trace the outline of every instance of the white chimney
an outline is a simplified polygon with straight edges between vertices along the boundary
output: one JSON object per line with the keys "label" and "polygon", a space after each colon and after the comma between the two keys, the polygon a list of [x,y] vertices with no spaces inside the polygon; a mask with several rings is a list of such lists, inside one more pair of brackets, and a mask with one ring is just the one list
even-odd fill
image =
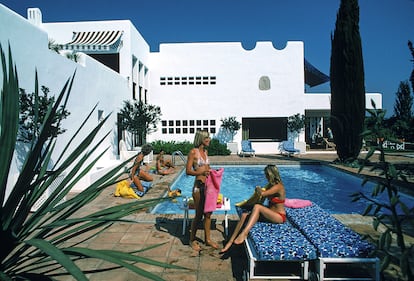
{"label": "white chimney", "polygon": [[27,18],[29,21],[31,23],[36,26],[40,27],[42,23],[42,14],[40,9],[38,8],[28,8],[27,13]]}

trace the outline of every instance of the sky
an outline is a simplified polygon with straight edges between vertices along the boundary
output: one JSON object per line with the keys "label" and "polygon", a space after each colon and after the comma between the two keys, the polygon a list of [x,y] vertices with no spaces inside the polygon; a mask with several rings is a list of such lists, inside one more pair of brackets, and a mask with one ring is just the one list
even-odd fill
{"label": "sky", "polygon": [[[271,41],[276,49],[283,49],[288,41],[304,41],[304,57],[318,69],[328,75],[330,70],[331,36],[334,32],[337,13],[340,5],[340,0],[176,0],[126,0],[122,1],[104,0],[73,0],[69,1],[43,0],[0,0],[1,3],[26,18],[28,7],[36,7],[41,9],[44,22],[94,21],[99,20],[130,20],[150,46],[151,51],[157,52],[161,43],[200,42],[241,42],[246,49],[253,49],[257,41]],[[387,110],[387,116],[394,114],[395,96],[401,81],[408,81],[414,66],[408,46],[408,39],[414,43],[414,0],[359,0],[360,12],[360,20],[359,24],[364,62],[365,82],[365,90],[369,93],[381,93],[383,97],[383,108]],[[330,86],[328,82],[318,86],[307,88],[307,92],[318,93],[330,93]]]}

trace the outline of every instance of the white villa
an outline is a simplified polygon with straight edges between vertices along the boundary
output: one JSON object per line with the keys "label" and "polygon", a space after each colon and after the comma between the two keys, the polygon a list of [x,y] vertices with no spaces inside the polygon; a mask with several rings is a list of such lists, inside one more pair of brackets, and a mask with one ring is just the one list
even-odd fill
{"label": "white villa", "polygon": [[[99,109],[95,121],[99,122],[102,117],[112,114],[105,129],[111,131],[111,136],[101,149],[110,146],[110,150],[97,168],[106,167],[119,158],[119,141],[124,138],[130,147],[140,145],[140,140],[135,140],[117,129],[117,115],[125,100],[138,100],[161,107],[162,120],[158,131],[147,136],[148,143],[155,140],[173,141],[193,140],[196,129],[208,129],[214,138],[220,133],[221,119],[234,116],[243,125],[234,138],[238,146],[235,153],[239,150],[241,141],[246,139],[250,140],[257,154],[275,154],[279,152],[279,142],[288,139],[287,118],[298,113],[307,116],[310,125],[296,138],[296,146],[304,153],[316,128],[321,128],[324,135],[329,124],[330,106],[330,94],[310,93],[305,91],[306,87],[328,82],[329,78],[314,68],[304,57],[304,43],[300,41],[287,42],[285,48],[278,50],[269,42],[257,42],[254,49],[245,49],[240,42],[224,43],[178,43],[160,44],[158,52],[151,52],[148,44],[130,20],[51,23],[43,23],[41,11],[36,8],[29,8],[26,19],[0,4],[0,43],[5,51],[10,44],[19,77],[20,87],[34,92],[34,77],[37,70],[40,84],[47,86],[53,94],[59,93],[66,80],[77,71],[68,107],[71,114],[63,125],[67,133],[59,137],[58,152],[64,145],[96,103]],[[367,106],[371,106],[370,99],[374,100],[378,108],[382,108],[382,95],[378,93],[366,93]],[[77,63],[62,55],[67,52],[80,54]],[[60,54],[49,49],[49,41],[60,45]],[[97,123],[89,125],[94,127]]]}

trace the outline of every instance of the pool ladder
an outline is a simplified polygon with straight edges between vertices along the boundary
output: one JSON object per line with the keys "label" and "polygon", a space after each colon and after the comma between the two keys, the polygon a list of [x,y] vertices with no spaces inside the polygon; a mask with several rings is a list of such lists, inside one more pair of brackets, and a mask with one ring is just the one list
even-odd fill
{"label": "pool ladder", "polygon": [[185,156],[183,155],[181,151],[177,150],[178,151],[174,151],[172,154],[172,163],[174,167],[175,165],[175,156],[179,156],[184,163],[185,165],[187,161],[187,160]]}

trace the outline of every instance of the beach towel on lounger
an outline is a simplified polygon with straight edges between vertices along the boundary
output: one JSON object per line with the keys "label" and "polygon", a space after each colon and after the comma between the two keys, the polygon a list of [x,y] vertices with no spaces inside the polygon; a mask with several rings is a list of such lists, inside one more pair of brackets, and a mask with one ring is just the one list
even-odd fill
{"label": "beach towel on lounger", "polygon": [[221,181],[223,176],[224,168],[221,168],[217,170],[211,170],[209,175],[206,180],[206,184],[205,201],[204,211],[205,213],[215,211],[217,206],[217,201],[220,190]]}
{"label": "beach towel on lounger", "polygon": [[141,183],[143,187],[144,191],[139,191],[133,182],[132,181],[130,185],[131,187],[139,197],[143,197],[150,188],[151,188],[152,184],[151,182],[143,181],[141,181]]}

